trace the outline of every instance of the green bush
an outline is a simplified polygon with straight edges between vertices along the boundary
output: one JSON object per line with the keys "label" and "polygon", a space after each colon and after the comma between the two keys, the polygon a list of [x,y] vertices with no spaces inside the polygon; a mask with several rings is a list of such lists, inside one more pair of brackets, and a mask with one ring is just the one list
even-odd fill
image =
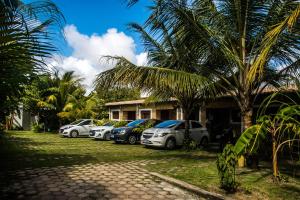
{"label": "green bush", "polygon": [[116,121],[114,122],[113,123],[113,124],[115,128],[122,127],[128,124],[128,121]]}
{"label": "green bush", "polygon": [[143,131],[149,128],[152,128],[155,124],[155,120],[149,120],[147,123],[140,125],[133,129],[133,132],[137,134],[142,134]]}
{"label": "green bush", "polygon": [[238,185],[236,181],[236,170],[237,160],[237,156],[234,150],[234,146],[230,144],[227,144],[222,153],[218,155],[217,160],[217,167],[220,180],[220,182],[221,188],[229,192],[233,192],[236,191]]}
{"label": "green bush", "polygon": [[43,123],[37,124],[39,123],[33,123],[32,128],[31,126],[32,131],[36,133],[43,132],[44,128],[44,124]]}
{"label": "green bush", "polygon": [[107,119],[102,119],[100,120],[95,120],[95,125],[100,126],[102,126],[107,123],[111,121]]}

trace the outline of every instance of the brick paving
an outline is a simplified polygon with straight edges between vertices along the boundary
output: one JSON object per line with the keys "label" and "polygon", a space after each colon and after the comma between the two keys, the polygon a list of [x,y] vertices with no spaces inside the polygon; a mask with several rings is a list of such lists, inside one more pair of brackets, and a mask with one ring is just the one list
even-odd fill
{"label": "brick paving", "polygon": [[97,199],[137,199],[141,200],[145,199],[189,199],[187,200],[199,199],[199,197],[150,175],[149,172],[140,167],[154,161],[137,161],[135,162],[111,163],[106,163],[79,165],[75,165],[68,167],[61,166],[52,168],[48,167],[11,172],[12,173],[4,175],[9,178],[8,182],[0,184],[0,199],[41,199],[45,200],[50,199]]}

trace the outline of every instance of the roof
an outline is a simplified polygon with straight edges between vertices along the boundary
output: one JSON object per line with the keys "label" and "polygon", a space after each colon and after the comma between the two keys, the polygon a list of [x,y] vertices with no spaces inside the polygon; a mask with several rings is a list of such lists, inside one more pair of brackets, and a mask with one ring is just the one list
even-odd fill
{"label": "roof", "polygon": [[[268,93],[280,91],[289,92],[293,92],[298,91],[298,87],[296,85],[292,84],[291,85],[285,86],[278,88],[277,88],[273,86],[267,86],[267,87],[263,89],[261,93]],[[112,106],[127,105],[131,105],[144,104],[146,101],[145,97],[144,99],[132,100],[125,101],[113,102],[106,103],[105,106]],[[169,102],[170,101],[176,101],[176,98],[170,98]],[[227,97],[232,95],[226,94],[221,96],[223,96],[223,97],[227,96]],[[163,100],[159,102],[168,102]]]}
{"label": "roof", "polygon": [[[131,105],[142,104],[146,103],[146,99],[144,98],[145,99],[131,100],[126,101],[112,102],[106,103],[105,106],[111,106],[126,105]],[[163,102],[178,101],[174,98],[170,98],[169,100],[165,100],[157,101],[154,103]],[[148,103],[150,103],[149,101]]]}
{"label": "roof", "polygon": [[137,100],[132,100],[124,101],[114,102],[110,102],[105,104],[106,106],[110,106],[125,105],[130,105],[141,104],[145,103],[145,99],[139,99]]}

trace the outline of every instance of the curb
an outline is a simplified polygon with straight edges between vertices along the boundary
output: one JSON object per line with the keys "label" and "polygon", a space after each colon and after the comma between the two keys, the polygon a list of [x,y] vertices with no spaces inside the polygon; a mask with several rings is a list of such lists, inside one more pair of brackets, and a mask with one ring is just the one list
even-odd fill
{"label": "curb", "polygon": [[209,192],[200,188],[190,184],[173,178],[153,172],[150,172],[150,174],[163,180],[167,182],[177,186],[183,189],[187,190],[200,196],[208,199],[215,200],[224,200],[227,199],[223,196],[219,194],[211,192]]}

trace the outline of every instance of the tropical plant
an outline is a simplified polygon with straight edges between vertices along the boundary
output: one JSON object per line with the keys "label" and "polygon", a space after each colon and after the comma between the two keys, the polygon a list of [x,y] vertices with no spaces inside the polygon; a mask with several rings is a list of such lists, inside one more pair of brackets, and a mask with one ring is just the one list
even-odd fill
{"label": "tropical plant", "polygon": [[[228,94],[232,95],[235,99],[240,108],[242,117],[242,131],[252,125],[253,103],[257,95],[261,93],[268,85],[278,86],[280,78],[292,68],[299,68],[299,53],[300,49],[299,32],[299,24],[300,6],[299,1],[291,0],[283,1],[269,0],[271,1],[249,0],[226,0],[222,1],[206,0],[153,0],[152,12],[146,23],[147,27],[151,30],[155,30],[158,21],[164,23],[167,30],[171,30],[175,34],[183,41],[188,43],[190,49],[198,54],[198,64],[202,64],[202,69],[206,68],[207,73],[212,73],[217,77],[216,79]],[[137,2],[129,0],[129,4]]]}
{"label": "tropical plant", "polygon": [[[280,177],[278,165],[278,153],[282,150],[284,146],[292,147],[295,141],[300,141],[300,124],[299,120],[300,114],[300,107],[299,103],[300,97],[300,93],[298,93],[294,100],[290,97],[284,94],[276,93],[265,100],[262,104],[261,112],[256,124],[250,127],[244,131],[240,137],[235,145],[235,151],[239,156],[247,152],[254,153],[260,147],[262,142],[268,138],[271,138],[272,150],[272,157],[273,175],[276,180],[280,180]],[[269,106],[279,103],[281,106],[275,114],[266,115],[265,112]]]}
{"label": "tropical plant", "polygon": [[55,4],[48,0],[25,4],[21,1],[17,0],[7,0],[5,1],[0,1],[0,52],[1,58],[0,75],[0,122],[4,122],[6,114],[7,115],[18,108],[19,103],[24,91],[24,85],[30,83],[33,75],[44,69],[45,63],[45,58],[51,57],[51,53],[55,51],[55,47],[51,41],[52,35],[51,27],[58,25],[63,21],[63,17],[61,13],[58,9]]}
{"label": "tropical plant", "polygon": [[97,105],[97,100],[94,95],[85,96],[86,92],[84,88],[80,87],[78,87],[74,92],[68,95],[68,97],[65,107],[64,105],[63,111],[58,113],[59,117],[68,121],[73,121],[77,119],[88,118],[95,118],[97,114],[94,109]]}
{"label": "tropical plant", "polygon": [[151,128],[155,125],[156,121],[154,120],[150,120],[148,121],[144,124],[139,125],[135,128],[133,130],[134,133],[137,134],[141,135],[144,130]]}
{"label": "tropical plant", "polygon": [[234,146],[230,144],[227,144],[224,149],[222,153],[218,155],[217,160],[217,165],[218,173],[220,178],[220,182],[221,188],[222,188],[229,192],[234,192],[236,189],[238,185],[236,181],[236,170],[237,160],[237,156],[234,150]]}
{"label": "tropical plant", "polygon": [[[67,103],[68,97],[83,87],[80,85],[81,79],[74,75],[74,72],[65,72],[61,75],[58,70],[53,72],[55,73],[50,73],[38,75],[33,79],[31,84],[24,87],[25,89],[25,93],[22,99],[23,104],[25,110],[30,111],[32,115],[37,115],[40,119],[38,120],[44,122],[47,128],[55,129],[62,124],[62,119],[68,119],[66,118],[58,118],[57,113],[62,112]],[[82,100],[81,96],[86,95],[84,91],[79,97],[77,93],[77,97]]]}
{"label": "tropical plant", "polygon": [[151,95],[150,99],[168,99],[174,97],[178,100],[178,104],[182,107],[186,125],[185,134],[185,147],[188,147],[191,140],[189,136],[189,125],[188,121],[194,108],[200,105],[206,97],[207,98],[214,96],[214,88],[210,80],[211,76],[202,69],[198,62],[198,55],[189,48],[189,44],[180,41],[177,36],[170,33],[162,23],[157,22],[156,31],[161,33],[161,38],[157,39],[143,28],[137,24],[131,24],[130,27],[140,34],[144,45],[148,53],[149,65],[151,66],[137,66],[126,59],[122,57],[112,57],[117,62],[115,68],[112,69],[99,74],[96,81],[96,86],[100,88],[104,87],[119,86],[128,86],[149,92]]}
{"label": "tropical plant", "polygon": [[113,124],[115,128],[123,127],[124,126],[128,124],[128,121],[115,121]]}

